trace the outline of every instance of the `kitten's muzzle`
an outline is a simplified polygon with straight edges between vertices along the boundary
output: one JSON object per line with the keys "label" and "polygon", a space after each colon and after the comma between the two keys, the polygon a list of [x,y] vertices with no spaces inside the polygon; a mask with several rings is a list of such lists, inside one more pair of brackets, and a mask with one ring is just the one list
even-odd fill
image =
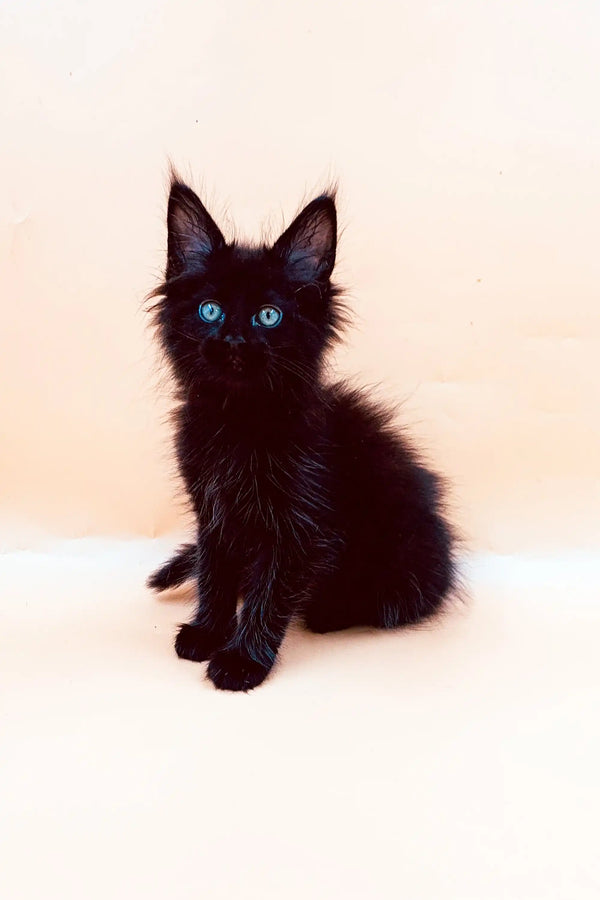
{"label": "kitten's muzzle", "polygon": [[235,337],[227,336],[221,339],[210,340],[205,343],[204,350],[205,357],[225,375],[243,375],[256,373],[264,363],[264,354],[256,347],[246,342],[243,337]]}

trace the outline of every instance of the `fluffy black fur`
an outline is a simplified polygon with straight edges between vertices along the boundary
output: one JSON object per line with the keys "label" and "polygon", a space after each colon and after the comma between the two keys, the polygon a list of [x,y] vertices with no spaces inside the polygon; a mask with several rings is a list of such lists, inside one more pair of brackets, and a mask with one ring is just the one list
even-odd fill
{"label": "fluffy black fur", "polygon": [[[392,425],[390,413],[345,384],[326,384],[322,372],[324,355],[339,334],[344,318],[338,292],[330,281],[335,259],[337,230],[334,197],[327,193],[310,202],[273,246],[252,247],[226,241],[196,194],[174,175],[168,205],[168,258],[165,282],[154,292],[156,325],[177,382],[176,443],[178,464],[197,518],[197,543],[186,545],[148,580],[151,587],[160,591],[195,577],[198,589],[198,607],[192,622],[181,627],[175,643],[178,656],[197,661],[209,659],[208,675],[218,689],[249,690],[262,682],[271,670],[291,617],[298,614],[310,630],[321,633],[359,625],[390,629],[416,623],[436,613],[454,583],[453,537],[443,514],[439,482]],[[266,306],[283,313],[275,328],[262,323],[257,314]],[[198,309],[210,300],[209,314],[221,313],[218,321],[204,322]]]}

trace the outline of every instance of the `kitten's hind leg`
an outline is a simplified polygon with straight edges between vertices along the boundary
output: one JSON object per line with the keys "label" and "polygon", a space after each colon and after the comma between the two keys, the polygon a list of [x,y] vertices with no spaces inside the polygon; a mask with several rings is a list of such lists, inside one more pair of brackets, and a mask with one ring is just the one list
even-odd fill
{"label": "kitten's hind leg", "polygon": [[318,633],[337,631],[355,626],[380,628],[386,630],[413,625],[435,616],[443,606],[445,600],[455,583],[454,565],[446,532],[441,527],[436,542],[429,541],[415,542],[412,558],[406,563],[400,559],[394,559],[386,566],[381,565],[366,571],[347,560],[342,569],[320,587],[318,596],[305,608],[304,623],[309,630]]}
{"label": "kitten's hind leg", "polygon": [[342,630],[361,625],[371,625],[375,623],[362,622],[355,619],[350,615],[348,611],[341,606],[337,606],[329,603],[324,604],[314,603],[305,611],[304,618],[304,623],[306,628],[310,631],[319,634],[323,634]]}
{"label": "kitten's hind leg", "polygon": [[386,630],[414,624],[435,614],[442,602],[443,593],[437,591],[426,593],[421,587],[413,574],[408,572],[408,578],[399,590],[398,584],[389,584],[386,592],[385,587],[377,586],[376,591],[369,585],[358,586],[312,602],[304,611],[304,623],[306,628],[312,632],[321,634],[347,629],[353,627],[372,627]]}
{"label": "kitten's hind leg", "polygon": [[197,561],[197,546],[193,544],[184,544],[171,559],[149,576],[147,586],[152,589],[159,592],[182,584],[194,575]]}
{"label": "kitten's hind leg", "polygon": [[310,631],[321,634],[337,631],[359,626],[374,626],[378,624],[372,608],[364,599],[365,593],[368,597],[368,590],[350,582],[345,577],[342,569],[323,581],[305,608],[303,614],[304,625]]}

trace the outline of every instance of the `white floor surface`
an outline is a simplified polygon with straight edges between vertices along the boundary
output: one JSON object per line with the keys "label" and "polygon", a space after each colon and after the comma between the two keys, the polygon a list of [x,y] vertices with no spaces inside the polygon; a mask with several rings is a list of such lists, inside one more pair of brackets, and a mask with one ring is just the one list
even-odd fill
{"label": "white floor surface", "polygon": [[467,561],[471,599],[433,627],[385,634],[363,631],[321,637],[294,630],[269,681],[249,695],[220,693],[204,680],[204,666],[177,660],[172,645],[176,624],[188,616],[189,600],[156,598],[143,587],[146,574],[170,551],[172,541],[86,541],[53,544],[0,557],[2,855],[0,893],[5,900],[28,898],[205,898],[209,900],[392,900],[542,900],[600,898],[600,560],[581,554],[545,559],[481,556]]}

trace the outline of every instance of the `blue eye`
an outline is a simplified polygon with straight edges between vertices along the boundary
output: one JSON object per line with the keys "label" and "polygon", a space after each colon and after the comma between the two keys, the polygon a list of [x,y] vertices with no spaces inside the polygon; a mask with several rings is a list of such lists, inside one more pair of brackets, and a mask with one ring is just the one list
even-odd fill
{"label": "blue eye", "polygon": [[199,306],[199,316],[206,322],[213,323],[224,317],[223,311],[219,304],[218,304],[213,301],[206,301]]}
{"label": "blue eye", "polygon": [[257,318],[261,325],[270,328],[275,327],[280,324],[282,317],[282,313],[280,309],[274,306],[267,306],[260,307]]}

